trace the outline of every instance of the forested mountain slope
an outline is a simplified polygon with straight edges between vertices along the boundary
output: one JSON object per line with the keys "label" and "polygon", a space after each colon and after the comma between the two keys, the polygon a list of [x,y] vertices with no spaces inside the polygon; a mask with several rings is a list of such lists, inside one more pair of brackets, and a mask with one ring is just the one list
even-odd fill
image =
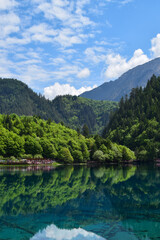
{"label": "forested mountain slope", "polygon": [[140,65],[128,71],[118,78],[117,80],[103,83],[102,85],[90,91],[85,92],[81,94],[81,96],[87,98],[97,100],[104,100],[119,101],[123,95],[124,96],[130,93],[131,89],[136,87],[139,86],[145,87],[147,83],[147,82],[151,77],[153,74],[159,77],[160,73],[160,58],[157,58],[153,60],[146,63],[142,65]]}
{"label": "forested mountain slope", "polygon": [[139,159],[147,160],[151,160],[156,158],[160,158],[160,78],[153,75],[150,81],[148,81],[147,86],[143,89],[138,87],[133,89],[130,94],[130,98],[121,99],[119,106],[119,110],[114,114],[109,124],[106,128],[104,133],[113,141],[118,143],[123,144],[136,151],[136,154]]}
{"label": "forested mountain slope", "polygon": [[8,114],[15,113],[19,115],[37,115],[44,119],[50,119],[55,121],[56,123],[61,122],[70,127],[75,129],[79,128],[81,130],[84,124],[87,124],[91,132],[99,132],[108,121],[110,111],[114,111],[117,107],[117,102],[101,101],[95,101],[74,96],[60,96],[56,98],[52,101],[50,101],[32,91],[28,86],[20,81],[13,79],[0,79],[0,113],[3,114],[3,113]]}
{"label": "forested mountain slope", "polygon": [[117,161],[135,159],[134,153],[124,146],[120,146],[116,144],[106,140],[97,135],[93,138],[86,138],[76,131],[72,129],[66,127],[61,124],[57,124],[48,120],[43,120],[36,116],[33,117],[29,116],[19,116],[15,114],[8,115],[2,114],[4,115],[0,115],[0,159],[11,157],[26,158],[43,158],[49,158],[54,159],[61,163],[86,162],[92,160],[103,162],[108,161]]}

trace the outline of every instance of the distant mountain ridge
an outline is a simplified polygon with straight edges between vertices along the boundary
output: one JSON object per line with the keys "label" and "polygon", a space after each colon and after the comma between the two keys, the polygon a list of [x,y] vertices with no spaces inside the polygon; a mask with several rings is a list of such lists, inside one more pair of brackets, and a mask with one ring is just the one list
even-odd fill
{"label": "distant mountain ridge", "polygon": [[15,113],[19,115],[28,115],[32,116],[35,115],[39,116],[43,119],[49,119],[53,120],[57,123],[62,122],[67,126],[71,128],[75,129],[79,128],[81,130],[84,124],[87,124],[91,133],[95,133],[101,131],[106,124],[109,120],[109,113],[117,108],[118,104],[114,102],[104,101],[98,101],[87,99],[80,97],[67,95],[65,96],[57,96],[53,101],[47,100],[43,95],[37,94],[24,83],[15,79],[0,79],[0,114],[8,114]]}
{"label": "distant mountain ridge", "polygon": [[156,58],[156,59],[150,61],[142,65],[140,65],[128,71],[118,78],[117,80],[103,83],[103,84],[96,88],[90,91],[86,91],[79,96],[83,97],[96,100],[103,100],[118,101],[122,98],[120,97],[127,95],[131,92],[132,88],[141,87],[139,86],[145,87],[147,83],[147,81],[151,78],[153,74],[159,77],[160,73],[160,58]]}

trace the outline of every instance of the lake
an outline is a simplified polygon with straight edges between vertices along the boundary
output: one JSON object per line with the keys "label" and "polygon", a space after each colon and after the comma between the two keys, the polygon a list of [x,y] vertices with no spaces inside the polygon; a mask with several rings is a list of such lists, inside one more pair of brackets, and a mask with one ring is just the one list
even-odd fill
{"label": "lake", "polygon": [[141,165],[139,166],[121,166],[99,167],[89,167],[85,166],[81,167],[76,166],[60,167],[53,169],[46,168],[42,169],[22,168],[24,169],[12,168],[0,168],[0,240],[23,240],[27,239],[34,240],[48,240],[52,239],[57,240],[98,240],[109,239],[113,240],[160,239],[160,168],[153,165]]}

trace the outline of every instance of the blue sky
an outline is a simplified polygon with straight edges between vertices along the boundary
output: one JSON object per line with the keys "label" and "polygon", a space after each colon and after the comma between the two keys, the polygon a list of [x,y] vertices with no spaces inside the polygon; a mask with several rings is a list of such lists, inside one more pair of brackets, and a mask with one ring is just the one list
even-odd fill
{"label": "blue sky", "polygon": [[160,0],[54,0],[0,0],[0,13],[1,17],[0,24],[0,77],[4,77],[15,78],[24,82],[37,92],[44,94],[47,98],[52,99],[57,95],[66,94],[79,94],[103,83],[115,79],[128,70],[138,65],[160,56]]}

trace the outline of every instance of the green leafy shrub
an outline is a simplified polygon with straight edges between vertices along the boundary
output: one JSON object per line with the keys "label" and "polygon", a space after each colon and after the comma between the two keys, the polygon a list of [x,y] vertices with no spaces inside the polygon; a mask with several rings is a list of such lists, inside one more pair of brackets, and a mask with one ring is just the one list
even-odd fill
{"label": "green leafy shrub", "polygon": [[105,157],[102,151],[101,150],[97,150],[93,155],[93,160],[98,161],[104,162],[105,161]]}
{"label": "green leafy shrub", "polygon": [[58,159],[64,162],[65,163],[73,163],[73,159],[74,160],[68,148],[63,148],[59,151],[58,158]]}
{"label": "green leafy shrub", "polygon": [[81,151],[77,150],[73,151],[73,156],[74,162],[83,162],[83,155]]}

